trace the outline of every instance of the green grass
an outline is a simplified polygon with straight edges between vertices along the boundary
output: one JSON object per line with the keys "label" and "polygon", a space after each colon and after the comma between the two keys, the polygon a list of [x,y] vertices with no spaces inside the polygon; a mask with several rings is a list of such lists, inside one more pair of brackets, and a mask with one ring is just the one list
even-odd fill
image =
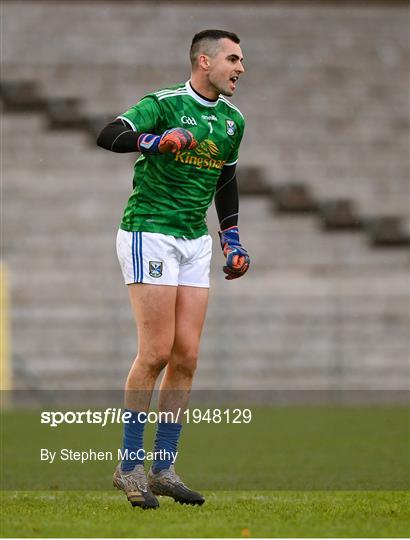
{"label": "green grass", "polygon": [[131,508],[121,492],[16,492],[2,493],[2,524],[1,531],[3,537],[210,537],[404,537],[409,535],[409,495],[403,492],[280,492],[265,491],[215,492],[207,493],[207,501],[203,507],[181,506],[168,499],[161,498],[161,508],[155,511],[145,511]]}

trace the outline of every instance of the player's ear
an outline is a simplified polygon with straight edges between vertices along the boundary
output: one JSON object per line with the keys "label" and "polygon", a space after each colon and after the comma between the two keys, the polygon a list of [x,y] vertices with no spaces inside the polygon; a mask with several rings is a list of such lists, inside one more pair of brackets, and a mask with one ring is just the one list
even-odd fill
{"label": "player's ear", "polygon": [[200,54],[198,58],[198,65],[203,69],[207,71],[209,68],[210,63],[209,62],[209,58],[207,55],[203,54]]}

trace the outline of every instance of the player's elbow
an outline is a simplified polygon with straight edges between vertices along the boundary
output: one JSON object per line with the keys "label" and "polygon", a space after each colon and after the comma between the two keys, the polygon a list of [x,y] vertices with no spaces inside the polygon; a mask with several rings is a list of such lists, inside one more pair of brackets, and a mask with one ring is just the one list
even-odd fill
{"label": "player's elbow", "polygon": [[109,139],[112,138],[108,136],[106,128],[104,128],[97,137],[96,144],[100,147],[107,150],[112,150],[112,141]]}
{"label": "player's elbow", "polygon": [[130,130],[124,129],[124,126],[119,126],[114,123],[112,123],[103,128],[96,141],[97,145],[104,149],[117,153],[137,152],[137,137],[138,135]]}

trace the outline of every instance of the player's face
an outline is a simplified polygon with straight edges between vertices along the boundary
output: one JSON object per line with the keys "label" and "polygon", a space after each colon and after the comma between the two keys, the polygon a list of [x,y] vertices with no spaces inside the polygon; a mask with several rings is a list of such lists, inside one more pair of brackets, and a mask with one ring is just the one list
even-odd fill
{"label": "player's face", "polygon": [[227,38],[222,38],[220,42],[221,47],[218,53],[213,57],[208,59],[209,63],[208,80],[210,84],[217,93],[227,96],[232,96],[236,88],[236,84],[239,77],[244,71],[242,52],[240,46]]}

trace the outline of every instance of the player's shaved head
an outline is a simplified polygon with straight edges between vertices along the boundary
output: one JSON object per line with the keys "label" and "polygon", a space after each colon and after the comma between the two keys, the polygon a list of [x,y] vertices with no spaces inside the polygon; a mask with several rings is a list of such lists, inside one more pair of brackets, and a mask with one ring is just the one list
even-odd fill
{"label": "player's shaved head", "polygon": [[212,58],[218,53],[221,47],[220,39],[227,38],[237,44],[241,43],[239,37],[234,33],[222,30],[208,29],[209,30],[204,30],[196,34],[193,38],[190,50],[190,60],[193,67],[196,63],[199,55],[204,54]]}

